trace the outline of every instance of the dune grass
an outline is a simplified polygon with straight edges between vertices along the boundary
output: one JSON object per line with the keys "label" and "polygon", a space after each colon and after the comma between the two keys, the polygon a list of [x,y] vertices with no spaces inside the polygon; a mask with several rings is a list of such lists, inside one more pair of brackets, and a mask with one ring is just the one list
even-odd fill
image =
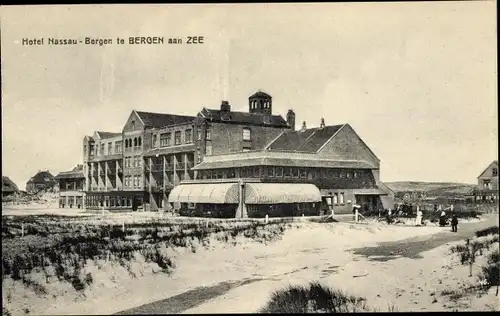
{"label": "dune grass", "polygon": [[349,295],[339,290],[328,287],[317,282],[313,282],[307,285],[300,285],[288,286],[282,289],[277,290],[272,294],[270,299],[264,307],[258,312],[263,313],[283,313],[287,314],[292,313],[330,313],[357,312],[366,311],[365,298]]}
{"label": "dune grass", "polygon": [[34,269],[45,271],[53,271],[60,281],[70,282],[76,290],[81,291],[93,282],[92,275],[85,275],[81,273],[88,260],[116,261],[125,264],[139,254],[148,262],[156,263],[165,273],[175,269],[175,263],[169,250],[176,247],[185,247],[196,253],[197,246],[208,247],[211,239],[234,244],[236,236],[241,236],[261,242],[267,242],[278,239],[291,224],[290,219],[279,219],[267,222],[246,220],[223,220],[205,221],[198,219],[158,219],[146,222],[130,223],[124,226],[120,224],[110,224],[106,221],[86,220],[53,216],[18,216],[14,217],[2,217],[2,279],[6,277],[21,281],[28,287],[40,292],[40,286],[33,283],[28,276]]}

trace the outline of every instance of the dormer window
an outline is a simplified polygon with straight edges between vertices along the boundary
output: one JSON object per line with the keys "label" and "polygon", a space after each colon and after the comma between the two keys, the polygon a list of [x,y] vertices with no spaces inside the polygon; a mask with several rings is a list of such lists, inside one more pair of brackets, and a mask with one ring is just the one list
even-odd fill
{"label": "dormer window", "polygon": [[135,128],[135,120],[132,120],[131,123],[131,127],[134,128]]}

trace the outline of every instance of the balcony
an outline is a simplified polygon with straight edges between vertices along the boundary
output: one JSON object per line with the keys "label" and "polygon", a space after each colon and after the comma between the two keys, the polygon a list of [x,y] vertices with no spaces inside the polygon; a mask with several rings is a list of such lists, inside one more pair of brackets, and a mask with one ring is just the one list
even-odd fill
{"label": "balcony", "polygon": [[151,170],[153,172],[162,172],[163,170],[163,165],[161,164],[154,164],[156,165],[152,165]]}

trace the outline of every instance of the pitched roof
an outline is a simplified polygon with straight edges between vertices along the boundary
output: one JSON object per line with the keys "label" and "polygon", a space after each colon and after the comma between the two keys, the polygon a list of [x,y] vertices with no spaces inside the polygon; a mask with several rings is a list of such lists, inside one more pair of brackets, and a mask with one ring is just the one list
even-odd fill
{"label": "pitched roof", "polygon": [[98,134],[101,139],[106,139],[120,136],[123,134],[119,133],[109,132],[97,131],[96,133]]}
{"label": "pitched roof", "polygon": [[18,192],[19,190],[17,186],[10,178],[6,176],[2,176],[2,192]]}
{"label": "pitched roof", "polygon": [[268,145],[267,149],[273,151],[273,150],[280,151],[294,151],[315,153],[346,124],[340,125],[326,126],[323,128],[313,128],[304,130],[292,131],[287,131],[282,134],[269,145]]}
{"label": "pitched roof", "polygon": [[237,158],[233,160],[204,161],[194,167],[193,170],[204,170],[254,166],[266,166],[301,167],[333,168],[343,168],[366,169],[373,169],[374,166],[364,161],[332,160],[308,158],[300,158],[292,157],[288,158],[280,157],[249,157],[247,158]]}
{"label": "pitched roof", "polygon": [[491,166],[494,164],[496,164],[498,167],[498,160],[496,160],[492,161],[479,175],[478,178],[480,178],[490,167]]}
{"label": "pitched roof", "polygon": [[280,115],[267,115],[259,113],[252,113],[236,111],[222,111],[218,109],[211,109],[203,108],[200,114],[204,117],[212,121],[218,122],[237,123],[253,125],[271,126],[278,127],[288,127],[288,124],[284,118]]}
{"label": "pitched roof", "polygon": [[158,128],[173,125],[187,123],[192,121],[196,118],[193,116],[189,116],[169,114],[148,112],[136,111],[137,114],[145,125],[148,127]]}
{"label": "pitched roof", "polygon": [[85,177],[83,173],[83,166],[81,165],[77,165],[76,167],[69,171],[60,172],[60,173],[56,175],[55,179],[68,179],[81,178],[85,178]]}
{"label": "pitched roof", "polygon": [[266,98],[273,98],[270,95],[264,92],[259,90],[260,91],[258,91],[250,96],[249,98],[261,97]]}
{"label": "pitched roof", "polygon": [[40,183],[38,184],[46,183],[50,183],[55,181],[54,178],[54,176],[48,171],[40,171],[27,182],[29,183]]}

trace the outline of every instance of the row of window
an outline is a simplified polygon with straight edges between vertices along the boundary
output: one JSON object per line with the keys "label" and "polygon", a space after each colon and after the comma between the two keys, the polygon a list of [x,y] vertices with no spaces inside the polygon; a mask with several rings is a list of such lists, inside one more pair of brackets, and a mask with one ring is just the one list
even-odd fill
{"label": "row of window", "polygon": [[127,167],[141,167],[142,165],[142,157],[140,156],[134,156],[132,157],[125,157],[124,162],[124,166]]}
{"label": "row of window", "polygon": [[124,182],[124,186],[127,187],[132,187],[137,188],[142,186],[142,177],[139,175],[133,175],[135,176],[130,175],[129,176],[125,176]]}
{"label": "row of window", "polygon": [[[106,143],[101,143],[100,146],[94,146],[94,144],[90,144],[88,150],[89,148],[89,152],[90,156],[93,156],[118,154],[122,153],[122,141],[116,141],[114,146],[113,147],[113,142],[108,142],[106,148]],[[84,155],[87,155],[87,145],[84,145]],[[106,150],[107,147],[107,152]]]}
{"label": "row of window", "polygon": [[140,136],[132,138],[126,139],[125,140],[125,148],[140,147],[142,144],[142,139]]}
{"label": "row of window", "polygon": [[333,193],[331,199],[330,197],[326,198],[326,201],[328,205],[343,205],[345,204],[344,193],[342,192],[338,193]]}
{"label": "row of window", "polygon": [[[170,132],[166,132],[168,133],[164,133],[160,134],[160,142],[159,147],[165,147],[172,146],[172,133]],[[184,137],[184,142],[185,144],[189,144],[193,142],[192,135],[192,129],[186,129],[184,132],[185,136]],[[173,145],[180,145],[183,143],[182,140],[182,132],[180,131],[175,131],[174,134],[174,141]],[[152,147],[154,148],[158,147],[158,135],[154,134],[152,136]]]}
{"label": "row of window", "polygon": [[[351,178],[358,178],[360,175],[360,171],[341,171],[329,169],[314,169],[291,167],[264,167],[262,176],[266,176],[270,178],[288,178],[317,179]],[[203,177],[206,179],[243,178],[258,178],[261,176],[260,167],[248,167],[244,168],[235,168],[224,170],[205,171]]]}
{"label": "row of window", "polygon": [[270,109],[271,105],[270,101],[257,101],[255,100],[250,103],[251,110],[252,109]]}

